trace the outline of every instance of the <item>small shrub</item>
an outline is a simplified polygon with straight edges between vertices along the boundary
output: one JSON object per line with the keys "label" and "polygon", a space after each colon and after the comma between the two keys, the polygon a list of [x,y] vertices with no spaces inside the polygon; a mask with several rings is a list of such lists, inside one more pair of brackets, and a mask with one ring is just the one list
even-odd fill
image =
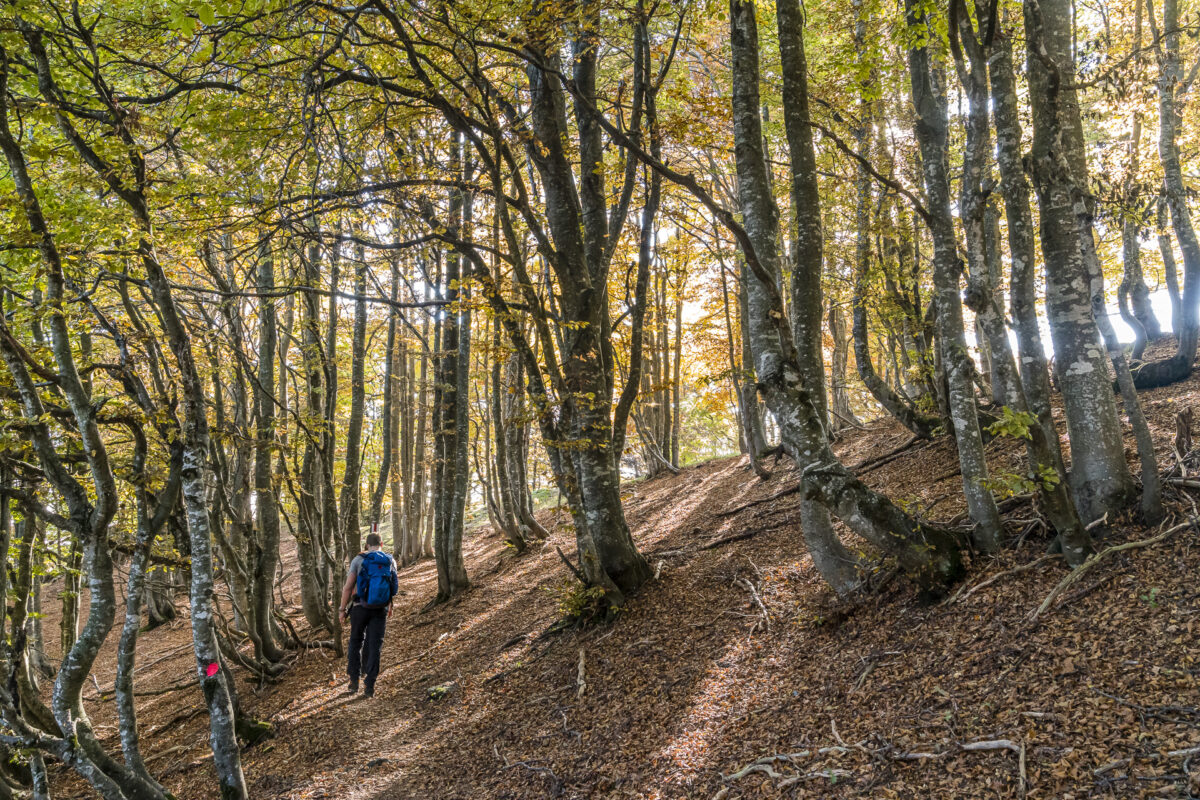
{"label": "small shrub", "polygon": [[545,589],[555,600],[559,612],[564,619],[574,621],[583,625],[602,619],[620,610],[608,604],[604,589],[598,586],[589,587],[575,580],[564,578],[563,580]]}

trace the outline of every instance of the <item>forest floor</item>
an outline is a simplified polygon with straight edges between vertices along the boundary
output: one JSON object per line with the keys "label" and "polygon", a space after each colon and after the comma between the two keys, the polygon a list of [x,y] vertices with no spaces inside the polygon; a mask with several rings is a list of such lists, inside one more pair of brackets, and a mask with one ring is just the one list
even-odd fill
{"label": "forest floor", "polygon": [[[517,557],[490,530],[477,531],[464,544],[472,588],[460,601],[421,614],[437,583],[428,559],[401,571],[398,609],[389,624],[375,699],[344,696],[344,665],[326,650],[310,649],[275,684],[239,686],[247,709],[277,726],[277,738],[244,752],[246,776],[254,798],[699,798],[782,797],[981,798],[1187,797],[1200,793],[1200,759],[1168,754],[1200,745],[1200,649],[1200,548],[1194,528],[1101,561],[1032,624],[1028,617],[1067,573],[1060,560],[1043,558],[1047,542],[1028,505],[1010,512],[1010,536],[1021,545],[973,563],[956,599],[930,604],[898,578],[855,605],[837,603],[819,579],[803,546],[795,493],[728,515],[722,512],[795,486],[796,474],[781,464],[768,482],[756,481],[739,458],[711,462],[626,487],[627,514],[638,545],[658,574],[610,624],[541,636],[560,617],[554,592],[567,572],[554,549],[575,550],[562,512],[542,512],[552,535],[546,544]],[[141,697],[142,742],[152,773],[183,800],[217,796],[200,692],[189,689]],[[952,445],[945,439],[912,446],[862,477],[916,511],[945,521],[964,508]],[[194,673],[187,618],[142,636],[135,689],[148,693],[187,680]],[[1200,377],[1144,395],[1163,467],[1171,464],[1176,411],[1200,404]],[[898,426],[877,422],[845,435],[836,449],[851,467],[889,453],[909,438]],[[1024,456],[1018,442],[997,439],[988,447],[994,470],[1015,471]],[[88,711],[116,750],[113,707],[88,688]],[[1132,521],[1120,520],[1105,533],[1101,546],[1152,536]],[[95,681],[109,688],[115,675],[114,635],[97,665]],[[287,560],[286,611],[301,625],[293,560]],[[1185,497],[1171,493],[1177,512],[1190,507]]]}

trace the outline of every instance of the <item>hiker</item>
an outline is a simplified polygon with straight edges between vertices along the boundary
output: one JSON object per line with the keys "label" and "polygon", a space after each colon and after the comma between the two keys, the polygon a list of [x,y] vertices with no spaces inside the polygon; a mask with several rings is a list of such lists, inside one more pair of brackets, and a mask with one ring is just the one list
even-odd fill
{"label": "hiker", "polygon": [[363,679],[364,697],[373,697],[376,678],[379,672],[380,654],[387,619],[392,613],[392,602],[398,590],[398,577],[395,563],[390,555],[381,550],[382,538],[376,533],[369,533],[366,538],[367,549],[354,557],[350,565],[342,593],[340,612],[344,618],[350,618],[351,628],[348,659],[349,695],[357,694],[360,674]]}

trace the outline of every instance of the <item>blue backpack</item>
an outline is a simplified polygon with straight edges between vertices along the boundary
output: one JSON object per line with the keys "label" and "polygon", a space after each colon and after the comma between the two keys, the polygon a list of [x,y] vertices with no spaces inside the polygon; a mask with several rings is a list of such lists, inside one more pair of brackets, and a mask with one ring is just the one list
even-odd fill
{"label": "blue backpack", "polygon": [[381,551],[368,551],[361,554],[362,563],[357,576],[356,593],[360,604],[367,608],[381,608],[387,606],[398,589],[398,581],[389,556]]}

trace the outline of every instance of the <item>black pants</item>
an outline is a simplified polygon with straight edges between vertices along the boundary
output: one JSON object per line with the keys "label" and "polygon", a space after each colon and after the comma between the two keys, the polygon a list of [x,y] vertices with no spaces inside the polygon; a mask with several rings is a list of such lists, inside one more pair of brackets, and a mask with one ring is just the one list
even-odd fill
{"label": "black pants", "polygon": [[356,682],[361,674],[364,681],[364,688],[368,690],[373,689],[379,671],[381,646],[384,638],[387,617],[387,608],[367,608],[356,605],[350,609],[351,630],[348,659],[348,673],[350,680]]}

